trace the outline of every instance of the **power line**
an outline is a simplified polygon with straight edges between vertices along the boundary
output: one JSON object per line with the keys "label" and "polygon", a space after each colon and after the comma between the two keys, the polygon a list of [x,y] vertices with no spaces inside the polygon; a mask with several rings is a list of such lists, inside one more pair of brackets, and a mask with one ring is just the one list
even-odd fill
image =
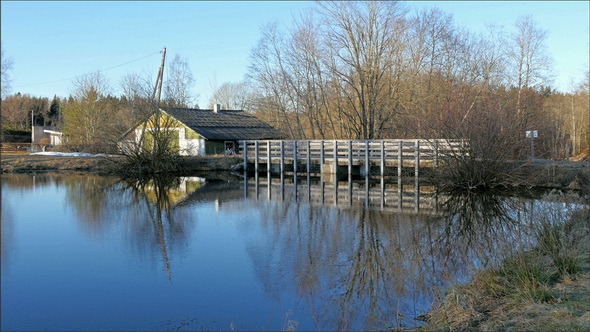
{"label": "power line", "polygon": [[15,86],[12,88],[17,88],[35,86],[48,84],[61,82],[75,79],[81,77],[82,77],[95,73],[99,73],[107,71],[116,68],[127,65],[128,64],[139,61],[157,54],[161,53],[161,51],[157,51],[148,55],[132,60],[128,62],[111,67],[93,72],[75,76],[68,78],[61,79],[47,82],[40,83],[30,84]]}

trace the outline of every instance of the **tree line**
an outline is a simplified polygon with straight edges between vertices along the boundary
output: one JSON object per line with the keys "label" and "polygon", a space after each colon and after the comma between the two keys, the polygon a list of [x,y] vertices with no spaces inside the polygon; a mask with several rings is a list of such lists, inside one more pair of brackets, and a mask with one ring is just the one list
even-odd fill
{"label": "tree line", "polygon": [[509,157],[522,157],[529,153],[528,141],[524,139],[526,130],[539,130],[538,151],[545,157],[559,158],[586,150],[590,145],[590,121],[588,72],[573,93],[560,93],[551,88],[552,62],[545,45],[547,33],[538,27],[530,16],[520,17],[509,32],[491,25],[486,33],[474,34],[457,26],[450,15],[436,8],[410,14],[400,2],[368,2],[318,2],[317,11],[294,19],[293,28],[283,31],[276,22],[262,27],[262,37],[252,51],[248,79],[251,86],[254,107],[261,117],[294,138],[342,138],[365,139],[398,138],[466,138],[483,141],[498,140],[511,149]]}
{"label": "tree line", "polygon": [[[530,16],[520,17],[509,32],[491,25],[485,33],[475,34],[456,25],[451,15],[436,8],[410,13],[402,2],[318,2],[314,11],[301,14],[286,31],[276,22],[261,27],[261,38],[251,51],[248,72],[245,81],[223,83],[213,94],[207,106],[220,103],[224,109],[244,109],[281,130],[292,139],[467,138],[485,145],[493,141],[505,147],[506,157],[521,158],[529,154],[529,143],[524,136],[526,130],[539,130],[536,151],[545,158],[562,158],[588,150],[590,146],[589,76],[587,71],[569,94],[552,89],[553,64],[545,45],[547,35]],[[120,82],[121,93],[117,96],[106,78],[100,73],[79,78],[74,83],[74,92],[67,98],[38,98],[18,94],[6,97],[5,82],[9,82],[4,69],[13,66],[10,61],[2,70],[3,91],[2,114],[3,128],[26,129],[31,124],[58,125],[76,144],[87,145],[114,140],[146,115],[154,84],[149,75],[129,74]],[[163,106],[198,107],[193,89],[194,78],[186,60],[177,55],[166,67]]]}

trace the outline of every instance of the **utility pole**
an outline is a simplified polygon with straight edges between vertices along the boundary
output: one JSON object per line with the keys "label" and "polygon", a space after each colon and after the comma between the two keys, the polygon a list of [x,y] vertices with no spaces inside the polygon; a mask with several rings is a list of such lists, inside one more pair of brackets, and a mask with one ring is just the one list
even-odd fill
{"label": "utility pole", "polygon": [[162,57],[161,66],[160,66],[157,79],[152,96],[153,101],[156,96],[156,91],[157,93],[156,106],[158,107],[160,106],[161,94],[163,80],[163,76],[165,61],[166,52],[166,48],[164,47],[162,51]]}
{"label": "utility pole", "polygon": [[31,148],[35,142],[35,138],[34,121],[34,109],[31,109]]}

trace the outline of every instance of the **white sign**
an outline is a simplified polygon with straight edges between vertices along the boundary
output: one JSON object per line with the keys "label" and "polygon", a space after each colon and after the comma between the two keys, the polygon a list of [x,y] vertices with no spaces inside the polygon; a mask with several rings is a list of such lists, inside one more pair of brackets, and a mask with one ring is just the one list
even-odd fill
{"label": "white sign", "polygon": [[537,138],[538,136],[538,132],[537,130],[534,130],[530,131],[526,131],[526,137],[529,138]]}

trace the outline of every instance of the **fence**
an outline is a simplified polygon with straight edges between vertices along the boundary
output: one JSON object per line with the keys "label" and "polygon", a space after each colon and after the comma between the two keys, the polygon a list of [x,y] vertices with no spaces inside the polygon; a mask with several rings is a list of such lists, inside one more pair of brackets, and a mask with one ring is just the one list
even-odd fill
{"label": "fence", "polygon": [[379,165],[383,176],[385,166],[397,166],[400,176],[402,167],[414,167],[416,172],[422,167],[437,167],[441,159],[451,155],[466,153],[467,140],[438,139],[434,140],[413,140],[401,139],[399,140],[292,140],[288,141],[280,140],[245,140],[240,142],[240,153],[244,155],[244,168],[248,170],[248,164],[253,163],[256,171],[260,171],[259,164],[264,163],[268,165],[275,164],[280,165],[280,172],[285,172],[285,164],[292,164],[294,174],[301,170],[297,166],[305,164],[305,171],[309,173],[312,163],[320,164],[322,174],[326,165],[332,165],[330,171],[335,173],[338,166],[347,166],[350,175],[354,167],[363,166],[364,171],[369,172],[371,165]]}

